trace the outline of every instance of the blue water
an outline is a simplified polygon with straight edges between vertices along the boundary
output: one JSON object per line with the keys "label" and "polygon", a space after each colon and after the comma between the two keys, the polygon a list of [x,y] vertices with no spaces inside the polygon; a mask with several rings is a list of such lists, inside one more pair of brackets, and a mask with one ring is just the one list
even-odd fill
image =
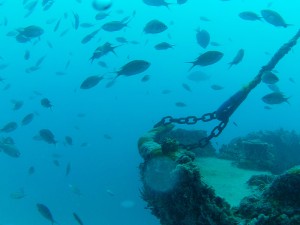
{"label": "blue water", "polygon": [[[36,203],[43,203],[50,209],[55,220],[60,224],[77,224],[71,213],[76,212],[86,224],[121,225],[160,224],[145,207],[146,203],[141,200],[139,191],[140,185],[138,166],[142,160],[138,154],[137,139],[165,115],[180,116],[197,115],[214,111],[231,95],[249,82],[268,61],[274,52],[296,33],[298,28],[300,3],[294,0],[285,1],[237,0],[226,1],[212,0],[189,0],[183,5],[171,4],[169,8],[147,6],[140,0],[114,0],[109,16],[105,20],[97,21],[93,18],[97,12],[91,6],[91,1],[83,0],[81,4],[74,0],[56,1],[48,11],[42,11],[40,0],[30,17],[24,18],[26,11],[20,0],[2,0],[3,4],[0,8],[0,48],[1,64],[8,64],[7,68],[0,70],[0,77],[5,79],[0,85],[0,90],[7,85],[12,86],[7,90],[2,90],[0,97],[1,110],[0,125],[12,121],[19,122],[28,113],[36,113],[33,122],[26,126],[20,126],[14,131],[8,134],[2,133],[1,137],[12,136],[21,153],[20,158],[14,159],[0,152],[0,224],[18,225],[23,224],[41,225],[50,223],[37,212]],[[260,84],[232,116],[228,125],[219,138],[213,140],[213,144],[217,147],[238,136],[244,135],[252,131],[283,129],[299,131],[300,98],[299,85],[299,64],[300,44],[278,63],[279,88],[289,97],[289,104],[273,105],[271,110],[265,110],[261,97],[271,92],[265,84]],[[206,67],[196,67],[192,70],[201,70],[212,76],[209,80],[197,83],[187,79],[189,64],[184,63],[193,60],[206,50],[217,50],[224,53],[223,59],[216,64]],[[244,21],[237,16],[242,11],[252,11],[257,12],[268,7],[280,13],[287,23],[293,25],[286,28],[275,27],[263,21]],[[142,74],[129,77],[120,76],[111,88],[104,87],[115,71],[132,59],[142,59],[151,62],[150,68]],[[111,53],[99,60],[107,62],[108,68],[99,67],[97,60],[92,64],[88,61],[96,47],[108,41],[117,46],[115,38],[121,36],[130,41],[139,41],[138,45],[126,44],[116,49],[117,56]],[[111,34],[102,30],[89,42],[83,45],[80,40],[109,20],[122,20],[126,16],[131,15],[135,10],[136,14],[125,29]],[[30,25],[41,26],[46,32],[39,38],[27,43],[18,43],[14,37],[5,35],[9,32]],[[166,32],[155,35],[143,35],[143,27],[150,19],[158,19],[170,26]],[[208,30],[212,40],[222,44],[218,47],[210,46],[205,50],[197,44],[195,34],[198,27]],[[58,142],[56,146],[32,139],[41,129],[50,129]],[[93,88],[85,91],[79,88],[82,81],[89,76],[104,74],[106,78]],[[245,49],[245,56],[242,62],[228,70],[228,64],[240,48]],[[79,15],[80,23],[93,23],[94,27],[74,29],[72,25],[74,20],[72,11]],[[153,46],[162,41],[167,41],[175,45],[174,49],[163,51],[154,50]],[[34,65],[41,56],[46,56],[38,71],[26,73],[26,69]],[[9,194],[23,188],[27,195],[22,199],[12,199]],[[44,97],[48,98],[53,105],[52,109],[42,108],[39,100]],[[23,100],[25,105],[19,110],[13,111],[11,100]],[[216,123],[200,124],[188,128],[211,130]],[[69,16],[62,20],[57,32],[52,32],[58,19],[62,18],[65,12]],[[71,136],[74,142],[73,146],[66,146],[63,139],[66,135]],[[209,86],[216,83],[226,87],[220,91],[213,91]],[[59,154],[60,167],[53,165],[53,154]],[[65,177],[65,166],[71,162],[71,171],[69,176]],[[30,177],[27,172],[30,166],[35,166],[36,172]],[[23,57],[26,50],[30,50],[31,58],[26,62]],[[191,93],[182,88],[182,83],[188,84],[193,89]],[[147,82],[141,82],[142,75],[149,74],[151,79]],[[82,195],[78,196],[73,192],[70,185],[79,189]],[[175,102],[185,102],[186,107],[176,107]],[[210,22],[200,21],[199,16],[210,18]],[[61,76],[54,74],[60,70],[67,74]],[[165,89],[171,90],[170,94],[160,94]],[[65,36],[59,37],[65,29],[69,29]],[[51,25],[45,22],[50,19],[55,19]],[[65,70],[65,65],[69,60],[71,65]],[[86,115],[82,118],[78,117],[79,112]],[[35,95],[34,91],[40,92],[42,96]],[[87,147],[81,147],[81,143],[87,143]],[[104,135],[109,135],[112,139],[106,139]],[[49,49],[48,41],[54,47]],[[296,83],[290,82],[291,77]],[[233,120],[238,126],[233,125]],[[7,25],[3,24],[7,19]]]}

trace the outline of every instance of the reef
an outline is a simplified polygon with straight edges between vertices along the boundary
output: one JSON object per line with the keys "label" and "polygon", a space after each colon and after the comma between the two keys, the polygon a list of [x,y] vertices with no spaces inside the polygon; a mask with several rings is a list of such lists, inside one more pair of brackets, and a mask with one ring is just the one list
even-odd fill
{"label": "reef", "polygon": [[[252,176],[247,183],[248,187],[253,192],[243,198],[238,206],[232,206],[223,198],[217,195],[213,187],[207,184],[196,162],[199,157],[210,157],[221,158],[233,161],[236,166],[253,170],[282,171],[292,165],[296,165],[299,155],[299,137],[295,132],[283,131],[251,133],[245,137],[233,140],[229,145],[223,146],[218,154],[212,145],[208,146],[201,155],[200,148],[190,152],[182,147],[186,144],[194,143],[207,134],[203,131],[188,131],[181,129],[174,129],[173,124],[152,129],[139,139],[138,144],[139,152],[144,161],[139,165],[141,180],[143,185],[140,191],[142,197],[151,213],[159,219],[162,225],[285,225],[296,225],[300,224],[300,181],[300,166],[294,167],[278,175],[274,174],[264,174]],[[290,157],[284,157],[282,162],[284,166],[278,165],[279,155],[284,156],[291,154],[295,157],[297,153],[296,149],[298,149],[297,159],[290,160]]]}
{"label": "reef", "polygon": [[300,165],[299,149],[300,151],[300,136],[294,131],[289,131],[281,129],[276,131],[265,131],[253,132],[244,137],[240,137],[233,140],[227,145],[222,146],[219,151],[218,157],[225,159],[233,160],[238,167],[246,169],[257,170],[267,170],[275,174],[279,174],[296,165]]}

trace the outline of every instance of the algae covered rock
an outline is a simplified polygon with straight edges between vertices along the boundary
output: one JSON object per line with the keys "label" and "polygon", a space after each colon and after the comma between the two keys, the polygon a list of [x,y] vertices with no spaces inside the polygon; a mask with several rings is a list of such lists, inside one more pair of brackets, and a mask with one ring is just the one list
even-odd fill
{"label": "algae covered rock", "polygon": [[279,174],[292,167],[293,166],[300,164],[299,150],[300,148],[300,136],[293,131],[288,131],[281,129],[276,131],[264,131],[254,132],[250,133],[244,137],[240,137],[233,139],[228,145],[224,145],[220,148],[218,157],[226,159],[234,160],[236,165],[241,168],[249,169],[262,170],[266,170],[270,171],[274,174]]}

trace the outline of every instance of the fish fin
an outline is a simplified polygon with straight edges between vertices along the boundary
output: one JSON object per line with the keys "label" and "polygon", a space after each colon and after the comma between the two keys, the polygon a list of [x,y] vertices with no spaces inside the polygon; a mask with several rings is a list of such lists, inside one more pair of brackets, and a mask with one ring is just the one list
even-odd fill
{"label": "fish fin", "polygon": [[184,63],[189,63],[194,64],[189,68],[188,72],[189,72],[197,65],[193,62],[186,62]]}
{"label": "fish fin", "polygon": [[291,105],[289,101],[289,99],[292,97],[290,96],[286,98],[285,97],[285,102],[290,105]]}
{"label": "fish fin", "polygon": [[235,64],[231,62],[227,64],[229,64],[228,70]]}

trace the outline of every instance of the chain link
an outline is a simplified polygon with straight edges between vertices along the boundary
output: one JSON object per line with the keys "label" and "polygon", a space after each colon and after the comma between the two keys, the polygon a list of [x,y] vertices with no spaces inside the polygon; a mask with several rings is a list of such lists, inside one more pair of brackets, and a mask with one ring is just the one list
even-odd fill
{"label": "chain link", "polygon": [[[207,113],[202,115],[201,117],[191,116],[179,118],[174,118],[170,116],[163,117],[161,121],[157,123],[154,127],[163,126],[168,125],[172,123],[183,124],[191,125],[195,124],[199,121],[208,122],[213,120],[217,118],[216,113],[217,112],[212,112],[214,113]],[[198,143],[186,145],[182,144],[178,145],[188,150],[194,149],[200,147],[198,148],[203,148],[208,145],[211,139],[220,135],[223,130],[226,126],[228,121],[222,121],[215,127],[214,127],[210,134],[206,137],[202,138],[198,141]]]}

